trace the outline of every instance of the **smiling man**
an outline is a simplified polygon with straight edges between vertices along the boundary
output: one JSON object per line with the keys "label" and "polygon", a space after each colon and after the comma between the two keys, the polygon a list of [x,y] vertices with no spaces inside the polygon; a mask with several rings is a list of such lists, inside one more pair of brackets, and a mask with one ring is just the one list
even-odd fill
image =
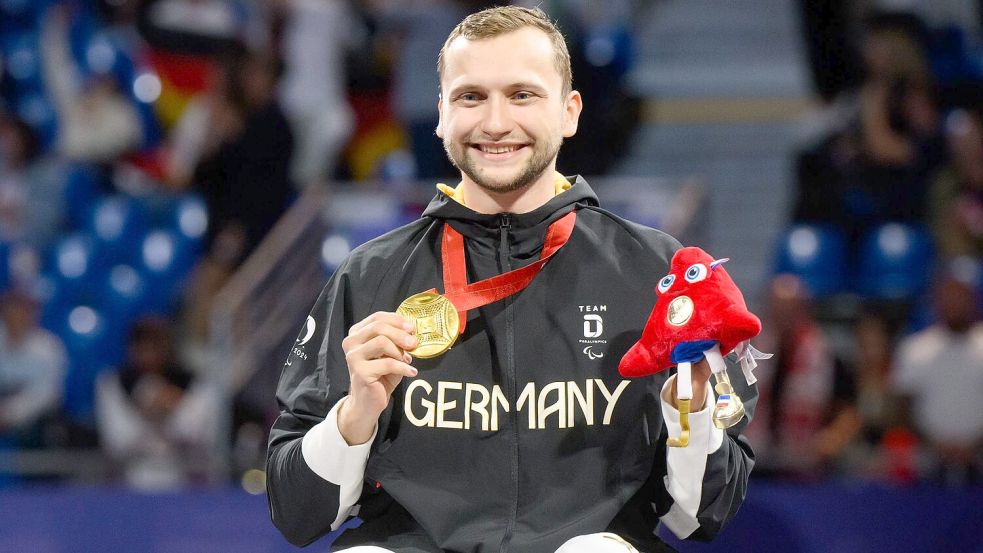
{"label": "smiling man", "polygon": [[[664,233],[625,221],[598,207],[598,199],[582,177],[563,177],[554,169],[561,142],[576,132],[583,99],[573,88],[569,57],[563,37],[542,11],[502,6],[470,15],[450,34],[437,60],[441,85],[437,134],[462,177],[457,187],[442,185],[421,219],[357,248],[323,289],[283,370],[277,396],[282,412],[271,430],[267,474],[272,520],[291,542],[305,546],[357,514],[363,524],[342,534],[334,544],[346,551],[459,552],[542,552],[669,551],[655,531],[662,522],[680,538],[711,539],[736,512],[744,497],[753,455],[741,433],[748,419],[724,432],[710,424],[713,393],[706,385],[710,372],[705,360],[695,365],[689,447],[666,448],[666,437],[679,434],[679,414],[674,405],[675,378],[662,373],[629,382],[618,375],[619,360],[640,335],[655,298],[653,290],[680,244]],[[750,418],[757,390],[739,388]]]}

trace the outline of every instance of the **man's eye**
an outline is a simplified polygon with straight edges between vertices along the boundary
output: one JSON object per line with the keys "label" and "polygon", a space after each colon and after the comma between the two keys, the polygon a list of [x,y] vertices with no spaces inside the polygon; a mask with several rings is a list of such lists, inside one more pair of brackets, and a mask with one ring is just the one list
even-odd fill
{"label": "man's eye", "polygon": [[514,99],[522,101],[532,99],[533,95],[529,92],[519,92],[514,95]]}
{"label": "man's eye", "polygon": [[471,93],[464,93],[459,96],[459,100],[466,102],[474,102],[479,100],[477,94]]}

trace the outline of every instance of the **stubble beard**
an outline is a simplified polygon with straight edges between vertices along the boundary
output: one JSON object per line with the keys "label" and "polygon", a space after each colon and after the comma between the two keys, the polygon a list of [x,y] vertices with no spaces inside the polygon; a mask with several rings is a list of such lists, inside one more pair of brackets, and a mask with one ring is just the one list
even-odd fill
{"label": "stubble beard", "polygon": [[475,163],[472,157],[468,155],[471,147],[462,145],[445,138],[443,142],[445,151],[453,165],[462,172],[481,188],[492,193],[503,194],[521,190],[531,185],[544,173],[557,156],[561,145],[559,142],[547,141],[542,143],[542,147],[531,146],[534,150],[533,154],[525,165],[513,179],[503,182],[492,181]]}

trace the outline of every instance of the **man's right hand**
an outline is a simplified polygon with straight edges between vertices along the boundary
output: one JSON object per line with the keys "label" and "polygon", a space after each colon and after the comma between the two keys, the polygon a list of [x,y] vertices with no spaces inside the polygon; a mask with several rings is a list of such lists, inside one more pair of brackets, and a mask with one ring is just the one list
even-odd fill
{"label": "man's right hand", "polygon": [[409,364],[413,357],[406,351],[415,349],[418,341],[414,334],[415,325],[410,321],[392,312],[376,312],[352,326],[342,344],[350,374],[349,394],[339,410],[338,425],[340,433],[349,445],[363,444],[371,438],[379,417],[388,404],[393,391],[404,376],[415,377],[418,371]]}

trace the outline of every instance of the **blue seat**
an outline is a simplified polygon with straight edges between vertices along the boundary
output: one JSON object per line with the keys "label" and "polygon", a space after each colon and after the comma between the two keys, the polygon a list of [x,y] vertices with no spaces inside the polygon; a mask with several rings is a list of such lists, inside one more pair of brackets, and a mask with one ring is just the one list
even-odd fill
{"label": "blue seat", "polygon": [[58,318],[58,326],[57,333],[65,344],[69,359],[69,366],[65,384],[64,411],[73,420],[87,422],[92,419],[95,378],[100,371],[121,362],[124,349],[123,333],[101,312],[95,308],[87,305],[74,305],[62,312]]}
{"label": "blue seat", "polygon": [[119,328],[126,328],[141,315],[155,311],[155,307],[150,300],[150,292],[144,275],[131,265],[120,264],[111,268],[105,275],[104,283],[102,287],[103,291],[99,304],[101,310],[109,320],[113,321],[113,325]]}
{"label": "blue seat", "polygon": [[790,227],[782,234],[777,251],[776,272],[793,274],[801,278],[815,297],[823,297],[844,291],[846,286],[847,247],[844,235],[837,229],[826,226],[801,224]]}
{"label": "blue seat", "polygon": [[75,229],[84,228],[87,221],[91,214],[95,203],[102,193],[104,184],[102,178],[94,168],[84,164],[74,164],[67,172],[66,177],[64,202],[70,225]]}
{"label": "blue seat", "polygon": [[102,266],[109,267],[121,263],[134,263],[139,259],[142,240],[146,231],[146,215],[138,201],[124,195],[114,195],[100,198],[96,200],[86,223],[86,229],[95,239]]}
{"label": "blue seat", "polygon": [[41,72],[41,57],[39,47],[39,38],[37,33],[29,30],[18,32],[5,33],[0,44],[4,56],[6,73],[11,77],[18,87],[23,86],[28,83],[31,88],[39,89],[35,85],[42,83]]}
{"label": "blue seat", "polygon": [[926,230],[918,226],[898,223],[887,223],[871,230],[861,239],[857,275],[857,287],[859,292],[868,297],[891,300],[899,300],[910,299],[926,290],[931,274],[931,268],[933,261],[933,251],[931,239]]}
{"label": "blue seat", "polygon": [[45,273],[58,281],[57,285],[64,298],[69,301],[84,301],[92,296],[96,291],[94,287],[99,279],[98,260],[95,242],[91,237],[85,233],[76,232],[68,235],[56,242],[46,261]]}
{"label": "blue seat", "polygon": [[142,241],[139,269],[146,279],[150,289],[149,300],[155,311],[166,312],[170,310],[175,296],[181,289],[197,258],[194,252],[190,251],[173,230],[157,229],[148,233]]}
{"label": "blue seat", "polygon": [[17,97],[14,103],[18,116],[31,126],[43,146],[47,147],[53,144],[57,131],[57,116],[54,108],[46,96],[40,90],[30,90]]}
{"label": "blue seat", "polygon": [[176,233],[183,246],[198,255],[203,251],[204,241],[209,224],[207,207],[203,198],[196,194],[185,194],[176,200],[167,222]]}

